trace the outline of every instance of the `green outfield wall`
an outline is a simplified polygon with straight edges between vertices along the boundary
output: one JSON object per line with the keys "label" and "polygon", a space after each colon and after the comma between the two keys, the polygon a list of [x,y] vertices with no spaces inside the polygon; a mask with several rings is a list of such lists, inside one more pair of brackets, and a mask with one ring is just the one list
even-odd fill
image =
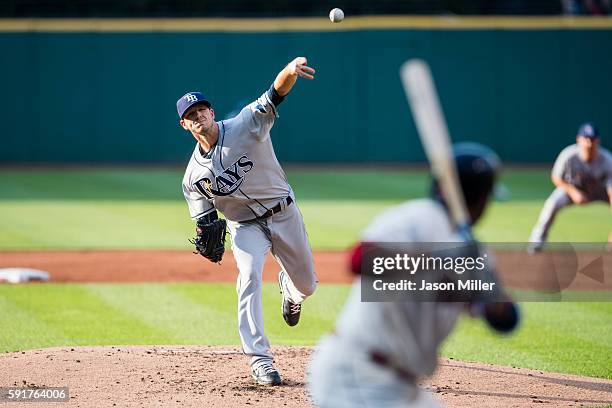
{"label": "green outfield wall", "polygon": [[397,72],[406,59],[421,57],[430,63],[454,140],[476,140],[494,147],[506,162],[551,162],[561,148],[572,142],[580,121],[596,120],[603,132],[603,144],[612,147],[612,22],[600,20],[526,19],[393,19],[363,19],[342,26],[324,22],[319,19],[272,22],[261,20],[204,20],[200,21],[128,20],[89,21],[69,20],[46,22],[23,20],[0,21],[0,34],[2,98],[0,104],[2,144],[0,155],[1,162],[72,162],[79,163],[136,162],[186,162],[194,143],[192,137],[179,127],[175,107],[176,99],[188,90],[202,90],[213,102],[218,117],[222,119],[266,90],[285,63],[296,56],[306,56],[317,71],[316,81],[300,81],[282,106],[272,133],[277,154],[281,162],[420,162],[424,157]]}

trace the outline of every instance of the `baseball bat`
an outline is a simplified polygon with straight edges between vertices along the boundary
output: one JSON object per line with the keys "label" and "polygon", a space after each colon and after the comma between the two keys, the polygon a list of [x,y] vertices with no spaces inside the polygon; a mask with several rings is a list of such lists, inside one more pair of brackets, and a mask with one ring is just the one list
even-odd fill
{"label": "baseball bat", "polygon": [[433,174],[437,179],[449,209],[453,221],[460,232],[470,238],[470,221],[463,194],[460,185],[448,130],[429,67],[425,61],[418,59],[412,59],[403,63],[400,69],[400,75],[404,90],[406,94],[418,132]]}

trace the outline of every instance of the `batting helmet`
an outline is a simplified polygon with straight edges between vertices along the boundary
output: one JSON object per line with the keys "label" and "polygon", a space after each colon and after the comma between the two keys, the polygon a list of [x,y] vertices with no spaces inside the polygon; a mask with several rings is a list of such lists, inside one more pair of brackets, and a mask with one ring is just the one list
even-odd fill
{"label": "batting helmet", "polygon": [[[491,193],[495,183],[496,177],[501,165],[501,161],[495,152],[486,146],[477,143],[467,142],[453,145],[453,153],[457,168],[460,183],[466,203],[468,207],[481,203],[484,198],[488,197]],[[439,199],[442,199],[437,181],[434,177],[432,184],[432,196]]]}

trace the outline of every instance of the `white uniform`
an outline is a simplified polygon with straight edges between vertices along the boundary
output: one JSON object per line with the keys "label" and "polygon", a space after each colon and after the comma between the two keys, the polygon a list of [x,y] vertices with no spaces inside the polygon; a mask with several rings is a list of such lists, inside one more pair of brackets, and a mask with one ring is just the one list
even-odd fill
{"label": "white uniform", "polygon": [[[415,378],[431,375],[437,367],[438,349],[441,343],[452,330],[465,304],[409,301],[366,303],[361,301],[360,279],[357,279],[337,323],[335,334],[325,337],[318,346],[309,369],[309,387],[314,402],[321,407],[440,407],[439,403],[429,394],[419,389]],[[362,236],[362,242],[457,242],[462,240],[454,231],[445,209],[434,200],[424,199],[409,202],[387,210],[373,220]],[[394,366],[378,363],[371,358],[373,353],[385,356]]]}
{"label": "white uniform", "polygon": [[[188,204],[191,217],[197,219],[217,208],[227,219],[232,242],[232,249],[239,271],[237,282],[238,304],[238,325],[243,351],[252,357],[251,362],[253,366],[272,359],[269,342],[264,333],[262,302],[262,272],[265,259],[270,249],[288,278],[284,282],[287,297],[294,303],[300,303],[315,291],[316,281],[311,250],[301,214],[297,206],[293,192],[275,155],[269,134],[276,117],[276,108],[267,91],[259,98],[241,110],[235,118],[218,122],[220,134],[217,143],[211,151],[203,155],[197,143],[187,167],[183,181],[183,191]],[[279,204],[283,210],[265,219],[257,218]]]}

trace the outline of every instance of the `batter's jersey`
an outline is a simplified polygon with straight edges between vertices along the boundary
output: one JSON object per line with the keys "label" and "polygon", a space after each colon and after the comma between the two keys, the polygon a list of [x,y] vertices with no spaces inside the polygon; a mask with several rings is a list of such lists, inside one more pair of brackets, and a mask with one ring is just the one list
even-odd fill
{"label": "batter's jersey", "polygon": [[[384,353],[394,363],[416,376],[432,375],[437,365],[438,349],[441,343],[452,330],[465,304],[408,301],[404,302],[361,302],[360,282],[358,278],[337,323],[336,330],[339,342],[367,353],[373,351]],[[454,231],[445,209],[437,202],[427,199],[408,202],[387,210],[373,220],[362,236],[363,242],[458,242],[462,240]]]}
{"label": "batter's jersey", "polygon": [[270,136],[270,132],[276,117],[276,107],[266,92],[256,100],[242,109],[238,115],[231,119],[218,122],[219,128],[219,139],[211,151],[203,155],[197,142],[187,167],[182,184],[184,195],[187,201],[191,218],[196,219],[210,212],[216,208],[228,219],[234,221],[246,221],[261,215],[274,206],[284,197],[293,196],[292,190],[274,152]]}
{"label": "batter's jersey", "polygon": [[552,171],[552,175],[560,178],[566,182],[571,184],[590,195],[603,188],[608,189],[612,189],[612,156],[608,150],[600,147],[598,155],[593,161],[589,162],[584,161],[580,155],[580,148],[577,144],[573,144],[562,150],[556,160]]}

